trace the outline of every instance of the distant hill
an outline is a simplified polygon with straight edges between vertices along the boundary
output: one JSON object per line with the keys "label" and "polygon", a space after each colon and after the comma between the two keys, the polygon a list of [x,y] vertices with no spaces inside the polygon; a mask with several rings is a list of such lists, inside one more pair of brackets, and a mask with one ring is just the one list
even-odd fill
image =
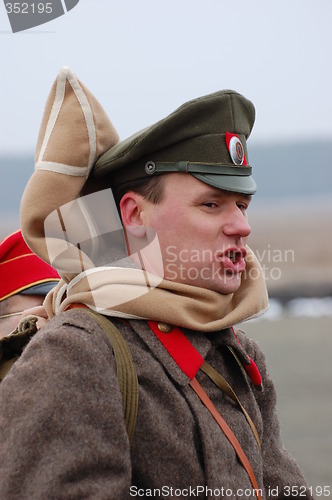
{"label": "distant hill", "polygon": [[33,155],[15,156],[13,153],[13,156],[0,156],[0,214],[18,213],[20,202],[25,187],[34,170],[34,159]]}
{"label": "distant hill", "polygon": [[[258,191],[255,197],[255,202],[270,200],[283,200],[287,198],[309,196],[332,195],[332,137],[330,141],[298,143],[261,145],[253,143],[249,149],[249,159],[254,168],[254,176],[258,186]],[[14,152],[10,157],[0,156],[0,214],[17,213],[21,197],[26,184],[34,169],[34,163],[33,154],[24,156],[16,156]]]}
{"label": "distant hill", "polygon": [[330,195],[332,198],[332,139],[328,142],[316,142],[262,145],[252,145],[249,151],[249,159],[254,168],[254,177],[258,185],[257,200],[278,199],[283,200],[286,198],[309,196]]}

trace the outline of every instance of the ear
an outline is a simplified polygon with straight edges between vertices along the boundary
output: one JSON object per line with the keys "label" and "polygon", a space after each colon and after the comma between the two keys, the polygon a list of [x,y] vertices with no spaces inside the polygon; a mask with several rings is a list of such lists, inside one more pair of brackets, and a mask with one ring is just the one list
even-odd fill
{"label": "ear", "polygon": [[137,193],[130,191],[121,198],[120,205],[120,210],[123,224],[125,228],[132,236],[139,237],[143,237],[146,233],[146,229],[141,217],[143,201],[143,197]]}

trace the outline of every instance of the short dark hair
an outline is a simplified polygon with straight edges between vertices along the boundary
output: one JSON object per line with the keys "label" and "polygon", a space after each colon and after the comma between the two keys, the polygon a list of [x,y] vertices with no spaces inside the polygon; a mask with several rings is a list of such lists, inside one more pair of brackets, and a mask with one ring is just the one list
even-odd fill
{"label": "short dark hair", "polygon": [[161,175],[150,178],[146,179],[146,178],[133,181],[130,181],[119,186],[113,192],[116,203],[119,209],[121,199],[127,192],[132,191],[139,194],[152,203],[157,204],[161,202],[163,198],[164,192],[164,182],[163,182],[165,175]]}

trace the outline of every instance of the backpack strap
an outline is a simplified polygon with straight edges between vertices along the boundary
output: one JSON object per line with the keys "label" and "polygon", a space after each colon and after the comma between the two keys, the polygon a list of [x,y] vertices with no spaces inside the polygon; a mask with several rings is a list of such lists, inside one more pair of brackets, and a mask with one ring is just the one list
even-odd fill
{"label": "backpack strap", "polygon": [[103,330],[111,343],[114,353],[116,364],[117,375],[119,382],[123,403],[123,410],[126,427],[130,443],[132,442],[136,425],[138,409],[138,381],[136,368],[130,351],[128,347],[127,343],[118,329],[108,318],[98,313],[83,307],[81,310],[97,321],[99,325]]}
{"label": "backpack strap", "polygon": [[6,360],[1,359],[3,360],[0,361],[0,383],[3,380],[11,368],[18,358],[16,355],[11,358]]}
{"label": "backpack strap", "polygon": [[38,319],[34,316],[28,316],[22,320],[16,329],[14,330],[8,335],[0,339],[0,383],[1,383],[14,364],[19,358],[22,352],[34,334],[38,331],[36,324]]}
{"label": "backpack strap", "polygon": [[[125,340],[122,335],[113,323],[104,316],[87,308],[83,305],[74,304],[74,308],[78,307],[96,321],[103,330],[111,343],[115,357],[117,374],[123,402],[123,410],[126,428],[130,443],[132,442],[135,429],[138,410],[138,381],[136,368],[131,353]],[[7,338],[2,339],[0,363],[0,383],[3,380],[13,365],[19,358],[26,345],[34,334],[38,331],[36,325],[37,317],[29,317]]]}

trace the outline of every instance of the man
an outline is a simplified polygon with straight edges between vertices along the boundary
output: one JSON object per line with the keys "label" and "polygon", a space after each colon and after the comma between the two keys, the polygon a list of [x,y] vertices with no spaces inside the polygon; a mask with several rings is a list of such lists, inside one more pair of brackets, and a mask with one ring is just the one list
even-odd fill
{"label": "man", "polygon": [[[254,108],[250,101],[233,91],[223,91],[188,102],[163,120],[119,144],[116,133],[91,94],[67,67],[62,69],[48,99],[37,147],[36,170],[22,199],[22,226],[30,247],[59,268],[63,279],[44,304],[51,319],[34,337],[0,388],[0,435],[3,453],[0,468],[0,493],[3,498],[89,498],[93,499],[166,498],[276,498],[312,496],[298,467],[282,445],[275,405],[275,391],[260,348],[240,331],[235,335],[232,325],[261,313],[268,305],[261,268],[246,243],[250,232],[246,211],[256,187],[249,164],[246,143],[254,122]],[[127,434],[115,358],[104,330],[79,307],[94,309],[109,317],[127,342],[135,364],[139,385],[138,411],[133,437]],[[71,204],[82,190],[88,199],[99,185],[112,189],[120,211],[128,257],[119,258],[113,247],[120,246],[107,223],[112,214],[105,209],[88,210],[82,198]],[[53,197],[39,200],[35,193],[52,191]]]}
{"label": "man", "polygon": [[16,328],[21,318],[23,311],[29,309],[41,306],[46,295],[58,282],[60,278],[56,270],[37,256],[33,254],[23,239],[20,229],[5,238],[0,243],[0,338],[5,337]]}

